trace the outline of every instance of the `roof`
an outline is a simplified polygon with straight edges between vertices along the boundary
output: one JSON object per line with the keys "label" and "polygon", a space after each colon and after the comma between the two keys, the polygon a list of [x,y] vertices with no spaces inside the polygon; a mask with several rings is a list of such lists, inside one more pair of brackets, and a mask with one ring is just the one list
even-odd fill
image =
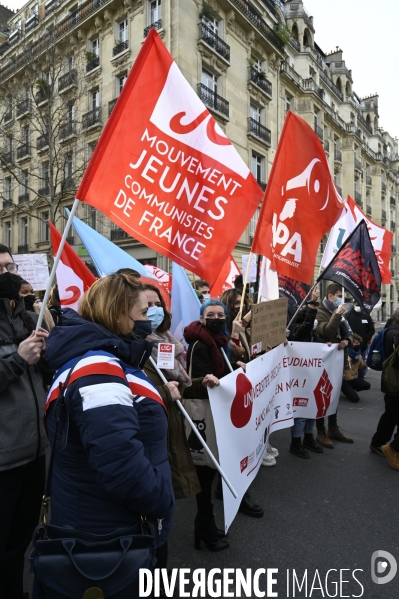
{"label": "roof", "polygon": [[14,11],[11,10],[4,6],[0,4],[0,32],[4,31],[8,29],[8,21],[15,15]]}

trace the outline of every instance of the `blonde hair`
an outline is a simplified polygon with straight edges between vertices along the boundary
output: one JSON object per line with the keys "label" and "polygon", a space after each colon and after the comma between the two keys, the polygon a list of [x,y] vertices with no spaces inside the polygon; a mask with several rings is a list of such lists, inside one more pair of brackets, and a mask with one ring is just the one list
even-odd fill
{"label": "blonde hair", "polygon": [[97,280],[84,295],[80,303],[79,312],[82,317],[87,320],[102,325],[114,334],[119,335],[123,333],[119,324],[119,319],[128,314],[138,299],[140,294],[144,292],[142,283],[136,278],[130,275],[116,273]]}

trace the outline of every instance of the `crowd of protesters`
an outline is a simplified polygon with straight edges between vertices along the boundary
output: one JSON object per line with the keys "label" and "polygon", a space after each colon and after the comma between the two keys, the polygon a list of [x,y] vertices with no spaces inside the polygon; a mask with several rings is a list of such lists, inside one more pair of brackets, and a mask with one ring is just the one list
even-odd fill
{"label": "crowd of protesters", "polygon": [[[79,312],[61,308],[56,285],[52,290],[41,328],[35,333],[40,305],[29,282],[21,279],[8,247],[0,245],[0,504],[1,508],[0,599],[23,599],[24,556],[38,521],[45,479],[45,463],[49,441],[53,452],[52,501],[51,524],[95,535],[109,535],[120,529],[138,526],[143,516],[156,525],[156,567],[167,568],[168,542],[176,500],[196,495],[197,512],[194,518],[194,543],[197,550],[203,545],[215,552],[227,549],[231,543],[215,522],[211,487],[217,471],[206,465],[194,465],[183,418],[176,399],[208,399],[208,389],[219,385],[221,378],[250,361],[251,302],[239,276],[233,289],[224,292],[220,298],[210,298],[209,284],[202,280],[194,283],[201,306],[197,320],[185,327],[184,338],[189,351],[171,334],[171,315],[158,285],[142,284],[138,273],[127,268],[96,281],[81,300]],[[358,393],[371,387],[365,378],[367,349],[375,331],[371,318],[356,305],[346,306],[340,285],[329,284],[322,301],[316,289],[286,331],[288,341],[335,344],[344,354],[341,392],[352,402],[360,401]],[[319,453],[334,447],[334,442],[354,443],[339,426],[336,413],[316,420],[295,417],[289,450],[296,457],[309,459],[311,452]],[[369,449],[385,457],[399,471],[399,397],[385,390],[385,407]],[[385,352],[388,357],[399,341],[399,309],[386,324]],[[174,344],[174,367],[160,371],[155,365],[158,344]],[[248,517],[262,518],[263,508],[252,501],[247,491],[239,508]],[[68,419],[59,421],[56,408],[60,385],[69,380],[64,399]],[[268,443],[261,464],[274,467],[279,452]],[[32,597],[47,597],[36,580]],[[215,499],[223,499],[221,481],[217,476]]]}

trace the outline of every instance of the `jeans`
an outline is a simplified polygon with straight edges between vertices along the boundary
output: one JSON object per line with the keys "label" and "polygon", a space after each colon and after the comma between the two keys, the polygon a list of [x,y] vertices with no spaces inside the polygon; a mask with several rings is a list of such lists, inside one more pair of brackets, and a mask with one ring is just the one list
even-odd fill
{"label": "jeans", "polygon": [[398,428],[394,439],[391,444],[392,449],[399,452],[399,396],[395,396],[386,394],[384,398],[385,407],[385,411],[381,416],[377,426],[377,430],[372,439],[371,444],[378,447],[389,443],[396,427]]}
{"label": "jeans", "polygon": [[349,381],[343,380],[341,388],[341,392],[352,402],[358,402],[360,398],[357,391],[369,390],[371,386],[369,382],[366,381],[359,378],[356,378]]}
{"label": "jeans", "polygon": [[[361,351],[361,355],[363,359],[364,363],[366,363],[366,361],[368,353],[369,345],[367,345],[366,349]],[[359,372],[358,374],[358,378],[362,380],[364,380],[366,374],[368,370],[368,368],[367,368],[364,370]]]}
{"label": "jeans", "polygon": [[5,471],[0,472],[0,599],[23,599],[23,582],[24,560],[25,553],[32,539],[33,532],[39,521],[40,511],[45,479],[45,455],[25,465]]}
{"label": "jeans", "polygon": [[302,436],[303,433],[308,434],[313,434],[314,424],[315,426],[315,419],[298,418],[294,418],[294,424],[291,428],[291,433],[293,438],[303,437]]}

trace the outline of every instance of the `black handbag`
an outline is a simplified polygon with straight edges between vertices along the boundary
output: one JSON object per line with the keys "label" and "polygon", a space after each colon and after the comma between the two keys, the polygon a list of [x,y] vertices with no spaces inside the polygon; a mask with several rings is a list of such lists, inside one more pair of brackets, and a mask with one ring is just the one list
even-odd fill
{"label": "black handbag", "polygon": [[33,539],[33,549],[30,555],[31,568],[35,576],[33,595],[44,599],[132,599],[139,598],[139,569],[144,568],[153,570],[155,563],[155,528],[152,522],[141,516],[141,521],[131,528],[117,531],[107,535],[97,535],[75,530],[71,528],[54,526],[47,523],[47,517],[51,494],[51,484],[58,424],[63,420],[64,424],[62,446],[63,450],[67,444],[69,418],[64,399],[65,390],[72,372],[79,360],[71,368],[65,381],[60,387],[60,394],[57,400],[55,434],[45,489],[42,504],[40,523],[35,531]]}

